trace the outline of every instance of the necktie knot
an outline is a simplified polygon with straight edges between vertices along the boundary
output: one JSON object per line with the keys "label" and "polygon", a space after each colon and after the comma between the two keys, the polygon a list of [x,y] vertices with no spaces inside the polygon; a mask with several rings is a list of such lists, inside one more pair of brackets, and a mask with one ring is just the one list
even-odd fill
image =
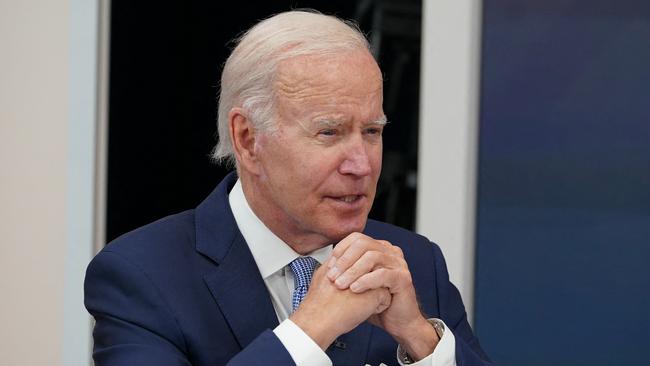
{"label": "necktie knot", "polygon": [[289,265],[294,275],[294,283],[295,287],[292,300],[293,311],[295,311],[304,298],[309,288],[312,279],[313,273],[319,263],[313,257],[299,257],[292,261]]}

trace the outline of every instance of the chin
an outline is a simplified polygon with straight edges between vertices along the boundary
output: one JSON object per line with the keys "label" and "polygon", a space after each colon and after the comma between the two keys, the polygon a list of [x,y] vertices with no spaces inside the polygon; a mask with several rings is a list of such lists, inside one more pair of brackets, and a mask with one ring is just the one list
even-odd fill
{"label": "chin", "polygon": [[338,242],[346,237],[350,234],[354,232],[363,232],[367,221],[367,219],[363,219],[355,222],[351,222],[341,223],[334,228],[328,231],[328,238],[332,240],[334,243],[338,243]]}

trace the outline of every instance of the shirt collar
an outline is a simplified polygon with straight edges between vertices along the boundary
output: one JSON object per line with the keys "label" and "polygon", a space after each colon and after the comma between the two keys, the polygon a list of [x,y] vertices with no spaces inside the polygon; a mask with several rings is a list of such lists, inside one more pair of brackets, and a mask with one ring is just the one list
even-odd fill
{"label": "shirt collar", "polygon": [[[239,178],[229,193],[229,201],[234,218],[241,233],[247,243],[262,276],[265,279],[277,271],[281,270],[300,255],[273,233],[255,214],[250,207],[244,195]],[[322,264],[330,256],[333,247],[331,244],[308,254]]]}

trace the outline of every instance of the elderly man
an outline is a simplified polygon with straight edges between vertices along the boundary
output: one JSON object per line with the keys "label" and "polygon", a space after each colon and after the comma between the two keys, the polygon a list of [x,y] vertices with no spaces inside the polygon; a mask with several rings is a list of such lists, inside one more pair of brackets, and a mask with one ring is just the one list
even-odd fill
{"label": "elderly man", "polygon": [[295,10],[262,21],[242,36],[223,69],[218,123],[220,139],[214,157],[235,164],[238,173],[227,176],[209,197],[195,209],[171,216],[124,235],[107,246],[89,265],[86,281],[86,306],[95,319],[94,356],[97,365],[360,365],[368,364],[483,365],[487,360],[468,324],[460,296],[449,280],[440,248],[423,237],[395,227],[366,219],[372,205],[381,168],[382,133],[386,120],[382,107],[382,76],[362,33],[335,17]]}

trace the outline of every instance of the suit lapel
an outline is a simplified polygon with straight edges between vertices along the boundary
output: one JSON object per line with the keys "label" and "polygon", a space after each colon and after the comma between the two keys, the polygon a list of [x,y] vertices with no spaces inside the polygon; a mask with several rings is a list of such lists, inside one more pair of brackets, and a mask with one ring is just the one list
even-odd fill
{"label": "suit lapel", "polygon": [[214,273],[205,277],[205,281],[227,322],[242,348],[250,343],[265,330],[274,328],[279,324],[266,287],[250,252],[242,237],[241,239],[234,243],[227,259],[222,262]]}
{"label": "suit lapel", "polygon": [[228,193],[238,178],[231,172],[218,186],[196,209],[196,250],[215,262],[215,269],[204,277],[205,282],[242,349],[266,329],[272,329],[278,325],[277,317],[274,310],[266,287],[252,255],[235,222],[228,200]]}

